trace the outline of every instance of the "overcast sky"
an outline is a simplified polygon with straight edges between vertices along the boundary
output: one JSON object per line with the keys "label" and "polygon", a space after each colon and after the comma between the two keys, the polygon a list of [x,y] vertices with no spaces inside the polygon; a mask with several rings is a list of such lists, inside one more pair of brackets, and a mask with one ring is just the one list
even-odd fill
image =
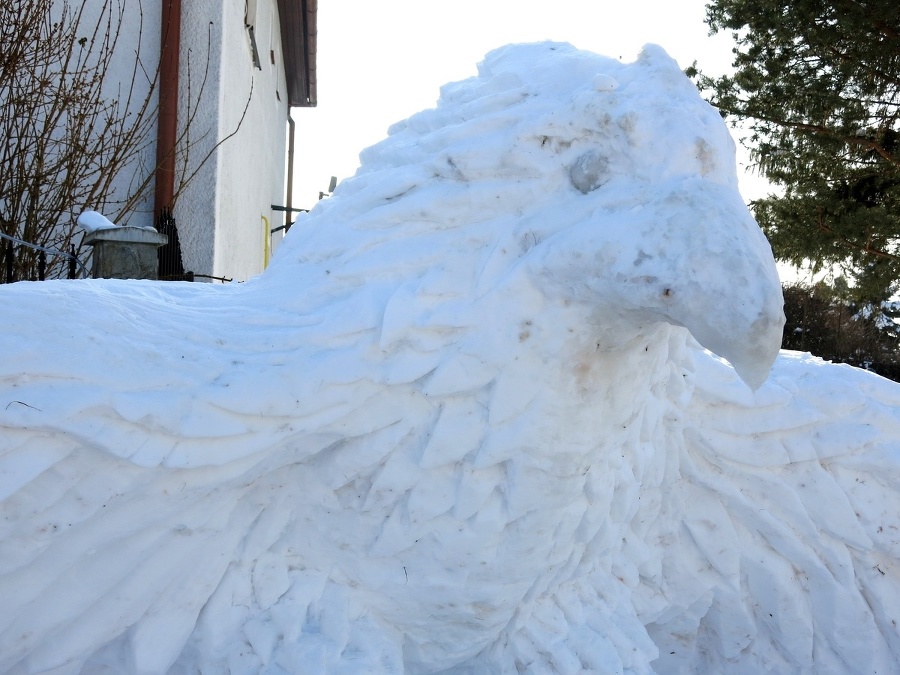
{"label": "overcast sky", "polygon": [[[683,69],[696,60],[704,71],[715,75],[729,71],[733,42],[730,35],[708,36],[709,28],[704,22],[706,0],[627,0],[621,3],[598,0],[453,0],[329,0],[318,4],[318,107],[292,111],[298,127],[294,205],[310,208],[333,175],[341,179],[355,173],[359,151],[383,138],[389,125],[436,103],[441,84],[475,75],[475,67],[487,51],[508,43],[553,40],[631,62],[646,42],[663,46]],[[755,177],[741,177],[745,197],[763,196],[765,183]]]}

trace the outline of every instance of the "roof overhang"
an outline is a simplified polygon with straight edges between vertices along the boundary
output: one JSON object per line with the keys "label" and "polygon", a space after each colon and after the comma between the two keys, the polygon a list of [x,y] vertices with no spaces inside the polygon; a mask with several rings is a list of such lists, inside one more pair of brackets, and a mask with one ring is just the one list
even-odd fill
{"label": "roof overhang", "polygon": [[282,45],[282,49],[284,56],[289,105],[293,107],[315,107],[317,102],[316,78],[317,0],[278,0]]}

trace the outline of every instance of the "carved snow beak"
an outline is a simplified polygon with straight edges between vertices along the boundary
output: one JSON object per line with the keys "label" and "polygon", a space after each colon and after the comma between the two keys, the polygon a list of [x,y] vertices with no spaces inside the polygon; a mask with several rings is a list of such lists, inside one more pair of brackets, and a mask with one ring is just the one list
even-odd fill
{"label": "carved snow beak", "polygon": [[[729,361],[743,381],[753,390],[758,389],[766,380],[780,349],[785,318],[782,310],[771,311],[767,308],[737,301],[731,306],[721,306],[712,310],[717,316],[700,318],[688,316],[678,322],[685,326],[701,345]],[[723,303],[727,303],[728,299],[723,298]],[[780,286],[777,290],[780,298]]]}
{"label": "carved snow beak", "polygon": [[709,199],[691,198],[691,212],[674,215],[672,224],[676,230],[680,219],[717,218],[720,227],[701,227],[691,244],[673,287],[679,287],[681,298],[671,297],[671,307],[665,310],[670,320],[687,328],[701,345],[729,361],[743,381],[753,390],[758,389],[766,380],[780,349],[785,321],[782,290],[770,246],[737,193],[725,191],[716,198],[716,190]]}
{"label": "carved snow beak", "polygon": [[707,186],[705,191],[669,196],[671,207],[667,229],[673,251],[667,268],[675,271],[671,279],[660,279],[668,286],[657,295],[657,306],[670,322],[686,327],[701,345],[729,361],[743,381],[754,391],[764,383],[780,349],[784,322],[782,291],[770,246],[736,191]]}
{"label": "carved snow beak", "polygon": [[763,384],[780,349],[784,321],[782,293],[771,248],[734,187],[694,178],[671,183],[667,189],[645,190],[628,199],[639,205],[632,211],[604,214],[602,208],[595,209],[593,216],[545,241],[541,255],[535,257],[534,272],[553,281],[556,288],[593,309],[599,320],[607,323],[618,317],[637,328],[649,322],[664,321],[687,328],[701,345],[729,361],[743,381],[754,390]]}

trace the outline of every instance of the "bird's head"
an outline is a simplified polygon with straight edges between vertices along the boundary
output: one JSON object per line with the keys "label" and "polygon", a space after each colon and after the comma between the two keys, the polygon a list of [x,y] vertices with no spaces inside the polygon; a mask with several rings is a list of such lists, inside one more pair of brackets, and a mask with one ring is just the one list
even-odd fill
{"label": "bird's head", "polygon": [[516,279],[525,279],[538,291],[587,308],[593,321],[632,330],[660,321],[686,327],[702,345],[730,361],[747,384],[755,388],[764,381],[779,349],[783,323],[782,296],[771,250],[738,193],[733,142],[719,114],[701,98],[691,82],[659,47],[646,47],[636,63],[626,64],[557,43],[506,46],[489,54],[473,78],[444,86],[438,105],[392,127],[388,138],[362,153],[362,168],[309,216],[303,240],[291,242],[305,267],[319,265],[333,284],[342,277],[347,284],[384,284],[385,297],[401,284],[406,326],[420,326],[436,317],[433,302],[474,302]]}
{"label": "bird's head", "polygon": [[[687,328],[701,345],[730,361],[743,380],[754,390],[764,382],[779,350],[784,322],[782,293],[771,250],[739,194],[735,172],[734,145],[719,114],[699,97],[694,87],[662,49],[646,47],[636,63],[628,65],[606,61],[604,69],[573,95],[564,138],[554,138],[564,190],[557,191],[569,199],[556,207],[563,214],[561,227],[547,227],[529,262],[533,274],[548,281],[558,291],[593,308],[595,316],[607,323],[617,319],[637,328],[658,320]],[[551,111],[546,135],[549,139],[560,126]],[[569,57],[580,63],[587,57],[574,51]]]}
{"label": "bird's head", "polygon": [[[633,191],[623,186],[589,197],[592,213],[577,226],[550,236],[535,249],[528,264],[530,273],[550,293],[588,308],[595,324],[616,328],[603,334],[616,341],[659,321],[685,327],[702,346],[727,359],[750,388],[757,389],[766,379],[779,350],[784,322],[781,289],[768,245],[736,192],[695,178]],[[604,207],[611,201],[631,206],[623,210]]]}
{"label": "bird's head", "polygon": [[766,378],[780,346],[784,318],[782,294],[771,249],[740,196],[736,178],[734,144],[719,113],[701,99],[692,83],[659,47],[647,46],[633,65],[579,52],[566,45],[545,44],[504,48],[488,56],[480,75],[490,83],[530,87],[528,98],[520,103],[519,122],[511,125],[517,138],[507,146],[517,149],[518,161],[510,161],[510,150],[498,150],[503,165],[529,166],[535,176],[542,164],[541,185],[531,184],[533,208],[515,225],[518,235],[535,243],[526,258],[531,275],[542,280],[541,287],[583,303],[605,325],[618,322],[639,329],[659,320],[687,328],[700,344],[730,361],[744,381],[755,390]]}

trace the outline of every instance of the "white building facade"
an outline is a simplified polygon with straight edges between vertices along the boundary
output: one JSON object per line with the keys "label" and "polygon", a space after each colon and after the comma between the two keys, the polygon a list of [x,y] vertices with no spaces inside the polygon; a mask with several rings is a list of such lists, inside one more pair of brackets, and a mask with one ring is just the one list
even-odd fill
{"label": "white building facade", "polygon": [[[315,0],[140,0],[127,0],[136,6],[126,13],[120,45],[140,44],[141,62],[155,66],[150,55],[157,49],[160,66],[157,90],[160,120],[166,119],[168,99],[173,131],[166,137],[161,121],[159,135],[142,164],[155,166],[156,197],[131,214],[129,225],[159,224],[161,209],[170,210],[176,231],[164,255],[181,259],[180,269],[167,262],[160,270],[161,278],[179,277],[182,271],[195,273],[197,279],[245,280],[261,272],[267,263],[271,231],[284,223],[284,212],[273,207],[286,207],[286,165],[289,115],[292,106],[315,106]],[[166,70],[166,58],[176,65]],[[174,147],[174,152],[164,153],[165,146]],[[172,163],[167,175],[166,158]],[[129,72],[126,62],[122,77]]]}

